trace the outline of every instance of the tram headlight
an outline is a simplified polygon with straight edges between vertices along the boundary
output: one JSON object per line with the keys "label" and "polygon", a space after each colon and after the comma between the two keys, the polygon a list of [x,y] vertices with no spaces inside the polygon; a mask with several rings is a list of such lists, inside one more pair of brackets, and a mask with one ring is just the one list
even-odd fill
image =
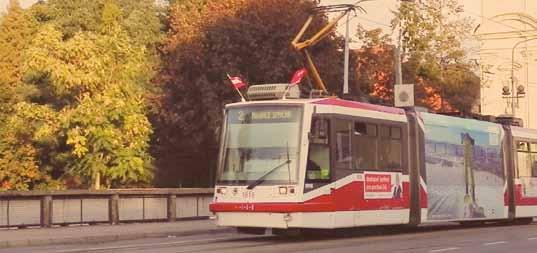
{"label": "tram headlight", "polygon": [[288,212],[283,218],[285,222],[288,222],[292,220],[292,218],[290,214]]}
{"label": "tram headlight", "polygon": [[220,187],[222,188],[217,188],[217,193],[220,194],[226,194],[227,190],[225,187]]}
{"label": "tram headlight", "polygon": [[279,193],[282,194],[282,195],[287,194],[287,187],[279,187]]}

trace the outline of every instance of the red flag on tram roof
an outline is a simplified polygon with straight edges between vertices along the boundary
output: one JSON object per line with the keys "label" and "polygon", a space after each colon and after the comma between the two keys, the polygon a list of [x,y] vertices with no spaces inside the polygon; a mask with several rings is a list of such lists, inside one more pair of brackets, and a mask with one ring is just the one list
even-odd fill
{"label": "red flag on tram roof", "polygon": [[239,77],[234,77],[227,75],[229,79],[233,85],[235,89],[239,89],[244,87],[247,86],[246,82],[245,82]]}
{"label": "red flag on tram roof", "polygon": [[294,73],[290,82],[291,85],[295,85],[300,83],[304,77],[308,74],[308,72],[306,68],[303,68],[298,70]]}

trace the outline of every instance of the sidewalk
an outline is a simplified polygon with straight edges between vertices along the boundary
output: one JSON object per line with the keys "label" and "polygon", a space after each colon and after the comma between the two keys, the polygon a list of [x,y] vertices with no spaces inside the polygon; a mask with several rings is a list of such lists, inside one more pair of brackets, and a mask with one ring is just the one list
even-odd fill
{"label": "sidewalk", "polygon": [[74,226],[66,227],[42,228],[0,230],[0,248],[13,247],[21,247],[42,245],[61,244],[108,242],[112,241],[162,237],[171,236],[182,236],[212,233],[232,233],[233,230],[229,228],[220,228],[216,226],[213,220],[194,220],[190,221],[164,222],[111,225]]}

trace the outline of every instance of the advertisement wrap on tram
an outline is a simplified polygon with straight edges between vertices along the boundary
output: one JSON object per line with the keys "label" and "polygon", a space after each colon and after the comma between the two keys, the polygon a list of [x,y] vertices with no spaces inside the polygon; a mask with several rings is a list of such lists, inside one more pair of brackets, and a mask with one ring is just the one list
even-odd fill
{"label": "advertisement wrap on tram", "polygon": [[500,219],[505,217],[504,192],[506,184],[502,161],[501,144],[504,140],[503,128],[495,123],[476,121],[426,113],[421,114],[425,127],[425,160],[428,197],[428,220],[450,220],[480,218]]}

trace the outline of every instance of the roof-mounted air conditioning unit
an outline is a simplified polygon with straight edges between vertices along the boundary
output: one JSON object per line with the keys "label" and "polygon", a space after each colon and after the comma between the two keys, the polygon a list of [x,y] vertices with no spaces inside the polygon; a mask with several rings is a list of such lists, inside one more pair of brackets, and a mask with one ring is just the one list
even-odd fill
{"label": "roof-mounted air conditioning unit", "polygon": [[267,100],[280,99],[284,98],[284,92],[285,94],[285,98],[300,98],[300,90],[298,85],[292,85],[284,83],[278,84],[271,84],[253,85],[248,88],[247,95],[249,100]]}

